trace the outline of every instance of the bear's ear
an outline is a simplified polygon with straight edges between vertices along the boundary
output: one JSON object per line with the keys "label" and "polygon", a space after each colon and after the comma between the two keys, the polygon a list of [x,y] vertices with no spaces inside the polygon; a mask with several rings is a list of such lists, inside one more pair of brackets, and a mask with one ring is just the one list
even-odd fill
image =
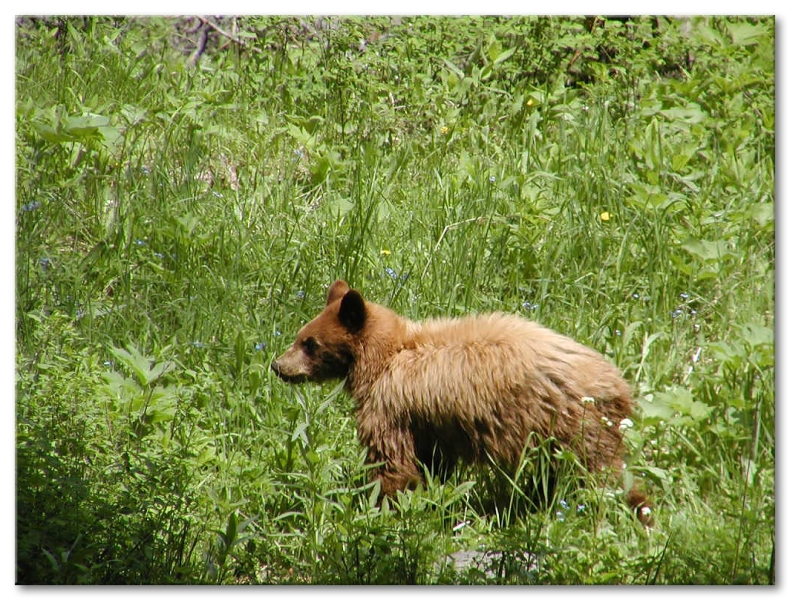
{"label": "bear's ear", "polygon": [[367,313],[364,299],[358,291],[351,289],[343,297],[340,306],[338,317],[341,323],[352,333],[357,333],[363,329],[367,317]]}
{"label": "bear's ear", "polygon": [[344,296],[350,289],[348,285],[344,280],[338,279],[331,285],[327,297],[326,304],[328,305],[334,301]]}

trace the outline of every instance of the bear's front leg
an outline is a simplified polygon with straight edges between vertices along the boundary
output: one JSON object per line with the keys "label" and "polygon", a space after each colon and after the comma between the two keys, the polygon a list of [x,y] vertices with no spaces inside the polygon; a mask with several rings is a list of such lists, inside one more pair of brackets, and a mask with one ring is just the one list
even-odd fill
{"label": "bear's front leg", "polygon": [[383,432],[377,436],[369,436],[360,435],[361,441],[368,446],[367,463],[372,464],[382,463],[376,470],[373,477],[381,482],[381,495],[394,496],[398,490],[414,489],[423,479],[416,456],[413,437],[410,431],[395,430],[387,432]]}
{"label": "bear's front leg", "polygon": [[395,496],[398,490],[414,489],[422,480],[420,473],[415,468],[412,472],[395,470],[391,470],[383,466],[375,476],[381,483],[381,489],[382,495],[391,496]]}

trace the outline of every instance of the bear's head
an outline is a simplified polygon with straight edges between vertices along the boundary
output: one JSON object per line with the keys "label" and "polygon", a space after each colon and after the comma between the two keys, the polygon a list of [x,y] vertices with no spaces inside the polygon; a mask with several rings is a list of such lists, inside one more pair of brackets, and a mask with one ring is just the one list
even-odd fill
{"label": "bear's head", "polygon": [[321,382],[333,379],[341,379],[347,376],[354,362],[359,338],[368,318],[368,312],[365,301],[359,292],[350,288],[344,280],[337,280],[331,286],[327,296],[326,305],[322,312],[300,330],[292,346],[271,364],[272,370],[283,380],[290,383],[300,383],[306,381]]}

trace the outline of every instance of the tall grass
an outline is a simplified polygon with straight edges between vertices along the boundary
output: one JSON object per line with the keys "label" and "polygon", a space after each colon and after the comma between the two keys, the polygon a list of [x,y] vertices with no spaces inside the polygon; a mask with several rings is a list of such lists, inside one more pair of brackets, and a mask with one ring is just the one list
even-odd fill
{"label": "tall grass", "polygon": [[[774,21],[768,18],[588,20],[576,18],[323,18],[247,17],[216,22],[239,41],[232,43],[212,29],[205,50],[195,62],[198,35],[189,19],[91,18],[18,19],[16,29],[16,314],[17,580],[21,583],[772,583],[774,579]],[[501,310],[529,317],[607,353],[633,384],[640,408],[629,441],[629,476],[643,480],[656,502],[654,529],[648,535],[629,515],[616,489],[560,482],[557,496],[536,511],[484,510],[488,474],[467,469],[378,508],[355,433],[352,404],[337,385],[288,388],[272,377],[268,363],[322,306],[326,285],[339,277],[410,318]],[[459,552],[473,552],[492,564],[455,569],[445,559]]]}

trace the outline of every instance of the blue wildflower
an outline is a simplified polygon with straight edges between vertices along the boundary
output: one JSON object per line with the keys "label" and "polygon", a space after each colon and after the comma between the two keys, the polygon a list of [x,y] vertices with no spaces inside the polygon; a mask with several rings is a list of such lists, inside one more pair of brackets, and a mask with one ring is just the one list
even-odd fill
{"label": "blue wildflower", "polygon": [[25,212],[31,212],[35,210],[40,207],[40,202],[36,201],[32,201],[22,206],[22,211]]}
{"label": "blue wildflower", "polygon": [[256,351],[263,351],[266,347],[266,343],[264,342],[257,342],[254,347]]}

